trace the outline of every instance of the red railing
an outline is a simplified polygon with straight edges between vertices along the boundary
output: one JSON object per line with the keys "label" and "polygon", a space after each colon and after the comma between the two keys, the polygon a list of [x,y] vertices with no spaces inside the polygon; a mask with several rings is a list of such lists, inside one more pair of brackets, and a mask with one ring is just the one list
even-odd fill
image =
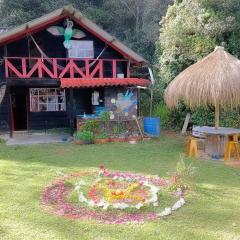
{"label": "red railing", "polygon": [[123,73],[125,77],[130,78],[130,64],[128,60],[118,59],[83,59],[61,58],[38,58],[16,57],[5,57],[5,74],[6,78],[14,77],[17,78],[50,78],[54,79],[65,78],[85,78],[89,79],[94,78],[117,78],[117,73]]}

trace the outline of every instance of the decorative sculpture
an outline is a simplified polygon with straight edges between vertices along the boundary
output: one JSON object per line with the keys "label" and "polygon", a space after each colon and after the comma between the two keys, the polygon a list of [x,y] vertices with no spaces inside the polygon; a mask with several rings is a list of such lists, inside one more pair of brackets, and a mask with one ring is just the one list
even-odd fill
{"label": "decorative sculpture", "polygon": [[70,41],[72,37],[78,39],[80,39],[86,36],[86,34],[80,30],[76,29],[73,29],[74,24],[72,20],[66,19],[66,28],[64,29],[63,27],[57,26],[52,26],[48,28],[47,27],[47,31],[51,33],[52,35],[57,36],[64,36],[65,42],[64,40],[63,44],[66,49],[70,49],[72,48],[71,43]]}

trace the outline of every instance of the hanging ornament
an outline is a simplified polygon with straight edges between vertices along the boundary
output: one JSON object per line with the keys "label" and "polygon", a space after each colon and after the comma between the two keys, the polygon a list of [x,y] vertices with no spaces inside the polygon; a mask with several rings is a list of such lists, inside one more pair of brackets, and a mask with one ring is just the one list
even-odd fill
{"label": "hanging ornament", "polygon": [[58,26],[52,26],[48,28],[47,27],[47,31],[51,33],[52,35],[57,36],[64,36],[65,42],[64,40],[63,44],[66,49],[70,49],[72,48],[71,43],[70,41],[72,37],[78,39],[80,39],[86,36],[86,34],[80,30],[76,29],[73,29],[74,23],[68,19],[66,19],[66,28],[65,28]]}

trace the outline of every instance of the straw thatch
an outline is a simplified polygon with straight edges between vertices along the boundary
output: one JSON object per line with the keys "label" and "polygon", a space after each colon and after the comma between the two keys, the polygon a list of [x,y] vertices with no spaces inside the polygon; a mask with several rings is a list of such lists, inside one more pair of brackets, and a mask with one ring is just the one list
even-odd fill
{"label": "straw thatch", "polygon": [[235,57],[225,51],[223,47],[216,47],[214,52],[213,52],[198,62],[189,67],[181,73],[170,83],[165,92],[165,101],[169,107],[176,107],[181,99],[186,104],[192,108],[200,106],[205,106],[212,105],[218,108],[233,108],[240,105],[240,61]]}

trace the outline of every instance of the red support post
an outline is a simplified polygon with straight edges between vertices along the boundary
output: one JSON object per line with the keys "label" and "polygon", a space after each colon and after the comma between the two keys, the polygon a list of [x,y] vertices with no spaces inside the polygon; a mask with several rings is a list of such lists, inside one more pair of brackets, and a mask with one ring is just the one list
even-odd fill
{"label": "red support post", "polygon": [[70,73],[70,78],[74,78],[74,64],[73,59],[70,59],[69,63]]}
{"label": "red support post", "polygon": [[103,78],[104,77],[103,70],[103,61],[101,58],[99,61],[99,78]]}
{"label": "red support post", "polygon": [[38,77],[41,78],[43,77],[42,64],[41,59],[40,57],[37,61],[38,71]]}
{"label": "red support post", "polygon": [[23,58],[21,59],[22,63],[22,74],[23,78],[26,78],[27,76],[27,69],[26,62],[26,58]]}
{"label": "red support post", "polygon": [[9,76],[9,71],[8,64],[8,60],[9,59],[5,58],[5,75],[7,79]]}
{"label": "red support post", "polygon": [[86,58],[85,63],[86,77],[89,78],[90,76],[90,69],[89,60],[87,59]]}
{"label": "red support post", "polygon": [[58,78],[58,72],[57,63],[57,59],[55,58],[52,59],[53,68],[53,72],[54,78]]}
{"label": "red support post", "polygon": [[117,76],[117,62],[118,61],[114,60],[112,62],[112,70],[113,76],[111,77],[116,78]]}

